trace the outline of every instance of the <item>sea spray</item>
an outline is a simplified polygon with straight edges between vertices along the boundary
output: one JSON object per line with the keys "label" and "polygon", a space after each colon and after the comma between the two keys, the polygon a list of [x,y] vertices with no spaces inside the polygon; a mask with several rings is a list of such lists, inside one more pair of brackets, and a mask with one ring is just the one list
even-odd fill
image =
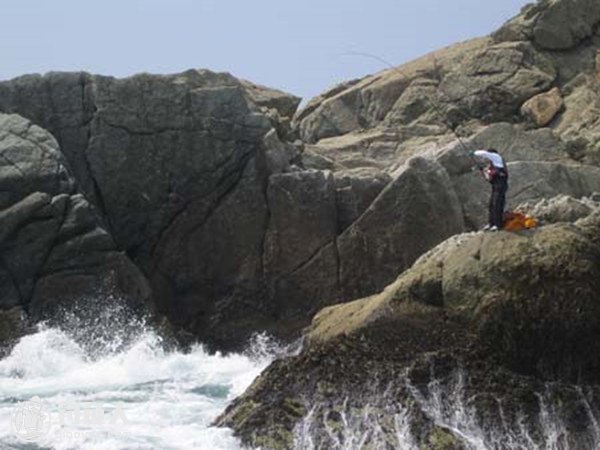
{"label": "sea spray", "polygon": [[478,450],[595,450],[600,448],[598,421],[600,417],[598,388],[554,383],[543,383],[538,391],[531,394],[532,404],[509,405],[510,399],[493,398],[473,390],[467,372],[460,367],[448,375],[433,379],[419,387],[404,373],[393,383],[359,391],[340,399],[314,402],[307,401],[308,414],[294,428],[294,450],[356,450],[387,449],[416,450],[426,445],[447,445],[443,448]]}
{"label": "sea spray", "polygon": [[[142,321],[129,321],[127,327],[120,327],[119,311],[109,311],[93,319],[67,315],[64,329],[41,324],[36,333],[23,337],[0,363],[0,447],[21,448],[26,445],[32,448],[75,449],[120,449],[124,448],[153,449],[157,448],[226,450],[239,449],[241,445],[228,429],[210,427],[211,423],[233,398],[240,395],[277,354],[282,354],[287,350],[265,335],[256,335],[244,354],[209,354],[202,345],[195,345],[187,352],[181,352],[164,345],[164,339]],[[49,423],[48,429],[40,429],[33,439],[24,439],[23,427],[28,410],[24,409],[32,399],[36,399],[38,411]],[[108,415],[117,411],[121,416],[122,421],[89,421],[101,414]]]}

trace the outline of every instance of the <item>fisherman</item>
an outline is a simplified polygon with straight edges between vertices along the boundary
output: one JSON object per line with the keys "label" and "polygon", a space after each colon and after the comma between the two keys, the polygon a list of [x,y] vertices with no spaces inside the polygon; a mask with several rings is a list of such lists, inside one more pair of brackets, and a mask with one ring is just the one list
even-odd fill
{"label": "fisherman", "polygon": [[503,228],[503,222],[506,192],[508,188],[508,172],[506,164],[501,155],[494,149],[489,149],[485,150],[478,150],[471,153],[474,156],[481,157],[488,160],[488,165],[482,169],[483,174],[486,179],[492,186],[492,190],[489,205],[489,212],[488,225],[484,227],[484,231],[497,231]]}

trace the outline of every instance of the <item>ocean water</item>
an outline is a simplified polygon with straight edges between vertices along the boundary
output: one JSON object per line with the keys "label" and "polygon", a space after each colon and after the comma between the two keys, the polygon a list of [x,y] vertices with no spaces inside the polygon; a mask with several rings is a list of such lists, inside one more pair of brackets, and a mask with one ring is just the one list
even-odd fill
{"label": "ocean water", "polygon": [[[40,325],[37,332],[22,338],[0,363],[0,449],[92,449],[96,450],[159,449],[237,450],[243,447],[230,429],[210,427],[213,421],[274,359],[293,352],[293,347],[282,347],[264,335],[256,336],[243,354],[210,354],[199,344],[186,352],[168,350],[160,336],[142,322],[134,322],[117,310],[106,315],[94,314],[82,321],[75,315],[61,328]],[[600,390],[574,386],[568,389],[550,384],[538,395],[540,414],[533,418],[522,414],[506,415],[502,404],[482,415],[465,388],[467,375],[459,369],[454,376],[443,381],[434,378],[426,389],[416,389],[407,377],[398,379],[422,414],[453,435],[469,450],[600,450]],[[334,427],[317,412],[328,405],[306,403],[308,414],[295,426],[294,450],[420,449],[423,444],[412,434],[413,414],[390,393],[396,391],[389,386],[358,394],[362,408],[354,408],[347,398]],[[577,430],[572,429],[574,413]],[[500,418],[489,423],[485,418]]]}
{"label": "ocean water", "polygon": [[230,430],[209,426],[231,400],[243,392],[272,359],[278,348],[266,336],[257,337],[246,353],[229,355],[210,354],[201,346],[193,347],[190,352],[166,351],[160,337],[154,332],[143,329],[125,344],[121,341],[112,344],[106,341],[84,345],[64,330],[40,326],[39,331],[20,340],[8,356],[0,361],[0,449],[192,449],[223,450],[238,449],[242,447]]}

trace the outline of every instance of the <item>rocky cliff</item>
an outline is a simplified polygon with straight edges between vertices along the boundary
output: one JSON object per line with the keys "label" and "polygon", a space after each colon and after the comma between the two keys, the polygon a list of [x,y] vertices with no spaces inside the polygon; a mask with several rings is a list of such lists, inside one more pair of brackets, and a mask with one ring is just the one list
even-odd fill
{"label": "rocky cliff", "polygon": [[364,299],[323,309],[306,332],[306,344],[300,354],[275,361],[221,417],[217,423],[233,427],[246,442],[265,448],[340,448],[361,441],[359,448],[412,448],[445,449],[482,448],[552,448],[549,421],[564,424],[561,448],[593,449],[599,444],[593,434],[597,404],[600,348],[600,209],[575,224],[561,223],[522,233],[473,233],[457,235],[424,255],[381,293]]}
{"label": "rocky cliff", "polygon": [[[266,330],[288,340],[297,336],[321,307],[378,293],[425,252],[454,235],[483,225],[489,186],[472,170],[473,162],[464,150],[493,145],[506,156],[511,174],[509,205],[532,204],[563,194],[577,200],[600,191],[598,115],[597,25],[595,4],[581,0],[544,1],[528,8],[492,35],[455,45],[408,63],[359,80],[343,83],[311,101],[298,112],[299,98],[223,74],[198,69],[167,76],[143,74],[123,79],[80,73],[29,75],[0,83],[0,111],[46,135],[62,168],[54,173],[66,187],[58,189],[54,184],[35,185],[36,176],[22,168],[38,166],[35,154],[11,138],[3,141],[1,182],[9,194],[2,203],[2,229],[13,230],[0,249],[11,288],[1,291],[0,310],[6,312],[17,306],[33,317],[37,316],[29,306],[34,290],[49,300],[72,284],[55,278],[54,285],[41,276],[40,265],[25,269],[11,252],[27,221],[4,227],[15,206],[29,195],[70,196],[85,206],[88,226],[101,231],[106,247],[136,274],[135,297],[169,319],[184,341],[201,340],[223,350],[239,347],[252,332]],[[63,207],[58,203],[57,225],[34,233],[47,250],[66,239],[49,230],[59,227]],[[18,255],[32,265],[40,249],[19,245]],[[89,251],[84,238],[68,246],[77,255]],[[104,272],[89,269],[92,275],[84,290],[96,290],[94,277],[105,279]],[[10,134],[10,123],[0,122],[0,131]],[[73,272],[80,263],[68,256]]]}
{"label": "rocky cliff", "polygon": [[[584,0],[544,0],[528,7],[491,36],[452,46],[397,68],[338,86],[314,100],[296,115],[294,124],[305,145],[301,160],[306,167],[332,171],[334,178],[357,173],[392,177],[362,215],[337,237],[337,249],[348,236],[358,262],[348,280],[343,278],[343,257],[338,277],[346,293],[364,298],[321,309],[304,333],[304,347],[297,353],[275,361],[216,422],[233,428],[245,443],[267,449],[397,448],[434,450],[566,448],[592,450],[600,447],[598,390],[600,326],[600,229],[598,148],[599,14],[597,3]],[[444,225],[470,230],[483,224],[487,187],[472,171],[465,149],[495,146],[508,160],[510,179],[509,203],[538,215],[544,227],[517,233],[460,232],[436,246],[430,236],[447,234]],[[426,204],[432,196],[444,202]]]}

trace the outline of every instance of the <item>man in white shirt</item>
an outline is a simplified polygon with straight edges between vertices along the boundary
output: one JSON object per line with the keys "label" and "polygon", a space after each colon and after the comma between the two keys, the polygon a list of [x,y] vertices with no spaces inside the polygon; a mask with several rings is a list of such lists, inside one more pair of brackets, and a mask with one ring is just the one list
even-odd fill
{"label": "man in white shirt", "polygon": [[496,231],[503,228],[506,192],[508,188],[508,172],[506,164],[504,160],[495,149],[488,149],[486,150],[477,150],[471,154],[475,156],[487,159],[489,163],[483,170],[484,177],[489,181],[492,186],[492,190],[489,203],[489,209],[488,224],[483,230]]}

